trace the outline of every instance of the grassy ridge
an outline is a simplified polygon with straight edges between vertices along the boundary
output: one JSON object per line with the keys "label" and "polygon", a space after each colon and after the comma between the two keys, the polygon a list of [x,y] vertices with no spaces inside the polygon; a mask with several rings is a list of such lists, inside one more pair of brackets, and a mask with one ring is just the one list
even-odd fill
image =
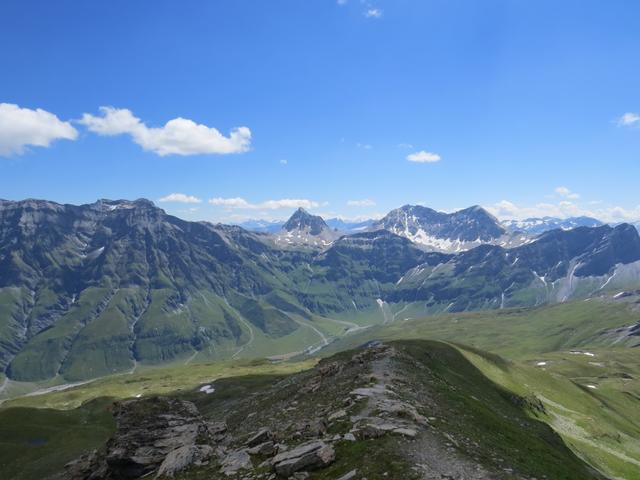
{"label": "grassy ridge", "polygon": [[568,449],[559,436],[546,425],[538,420],[543,415],[535,401],[528,402],[526,397],[516,397],[511,391],[500,386],[484,375],[480,369],[457,349],[443,343],[412,340],[397,343],[398,347],[420,362],[413,366],[409,361],[403,370],[412,380],[412,384],[429,385],[429,394],[435,397],[436,410],[433,414],[438,418],[436,429],[466,440],[464,447],[478,456],[483,464],[496,464],[496,459],[506,459],[506,463],[516,471],[540,478],[547,478],[572,480],[576,478],[598,478]]}

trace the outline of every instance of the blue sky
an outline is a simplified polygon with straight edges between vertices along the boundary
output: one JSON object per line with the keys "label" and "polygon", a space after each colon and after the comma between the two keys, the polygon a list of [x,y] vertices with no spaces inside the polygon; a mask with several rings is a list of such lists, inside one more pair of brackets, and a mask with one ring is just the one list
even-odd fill
{"label": "blue sky", "polygon": [[420,203],[445,211],[480,203],[502,217],[591,213],[609,220],[640,219],[638,180],[640,153],[640,32],[637,27],[640,5],[636,0],[543,0],[531,1],[509,0],[320,0],[58,1],[4,0],[0,6],[0,199],[44,198],[67,203],[88,203],[100,198],[151,198],[169,212],[185,218],[229,222],[251,217],[284,218],[299,204],[325,216],[363,217],[378,215],[405,203]]}

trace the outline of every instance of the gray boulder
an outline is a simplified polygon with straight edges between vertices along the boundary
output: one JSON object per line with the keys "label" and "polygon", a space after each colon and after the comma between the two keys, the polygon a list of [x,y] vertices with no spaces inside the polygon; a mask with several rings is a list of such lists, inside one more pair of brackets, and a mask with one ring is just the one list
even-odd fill
{"label": "gray boulder", "polygon": [[159,468],[156,478],[163,477],[172,477],[177,473],[192,465],[199,465],[211,455],[213,451],[213,447],[206,445],[185,445],[170,452],[165,458]]}
{"label": "gray boulder", "polygon": [[253,467],[249,454],[246,450],[238,450],[228,454],[222,461],[221,464],[220,472],[227,476],[231,476],[236,475],[239,471],[252,469]]}
{"label": "gray boulder", "polygon": [[285,477],[289,477],[294,473],[303,470],[311,470],[325,467],[332,463],[335,459],[335,451],[333,447],[321,441],[313,441],[301,445],[288,451],[276,455],[272,460],[275,472],[280,476]]}

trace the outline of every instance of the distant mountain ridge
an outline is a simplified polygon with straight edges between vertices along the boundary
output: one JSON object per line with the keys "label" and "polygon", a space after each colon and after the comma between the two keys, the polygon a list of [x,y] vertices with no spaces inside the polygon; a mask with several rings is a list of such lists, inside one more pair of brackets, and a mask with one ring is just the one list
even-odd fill
{"label": "distant mountain ridge", "polygon": [[[407,205],[392,211],[380,220],[349,221],[336,218],[324,220],[328,227],[343,234],[351,234],[369,230],[386,229],[435,251],[452,252],[467,250],[485,243],[511,247],[521,244],[525,239],[518,239],[518,235],[525,235],[532,238],[545,232],[556,229],[568,230],[579,227],[597,227],[608,223],[592,217],[584,216],[563,218],[547,216],[543,217],[535,217],[519,220],[512,219],[499,221],[481,207],[477,206],[451,213],[438,212],[432,209],[417,205]],[[277,233],[286,222],[282,221],[248,220],[238,225],[248,230],[261,233]],[[632,223],[639,230],[640,223]],[[620,224],[612,222],[613,226]]]}
{"label": "distant mountain ridge", "polygon": [[594,218],[585,216],[575,217],[571,217],[564,219],[549,216],[540,218],[530,218],[522,220],[506,220],[501,223],[508,231],[519,232],[524,232],[528,234],[540,234],[550,230],[557,229],[567,230],[579,227],[596,227],[604,225],[604,222]]}
{"label": "distant mountain ridge", "polygon": [[355,233],[363,231],[370,227],[376,220],[371,219],[361,220],[346,220],[339,218],[332,218],[326,220],[327,225],[332,228],[340,232],[349,233]]}
{"label": "distant mountain ridge", "polygon": [[256,219],[247,220],[239,223],[237,225],[249,231],[260,233],[275,233],[281,230],[285,222],[284,221],[274,220],[273,221]]}
{"label": "distant mountain ridge", "polygon": [[390,212],[384,217],[370,226],[370,230],[384,229],[409,239],[414,242],[432,250],[446,252],[460,252],[487,243],[498,243],[504,246],[510,245],[514,240],[507,237],[506,230],[495,217],[480,206],[475,206],[451,213],[440,212],[420,205],[406,205]]}
{"label": "distant mountain ridge", "polygon": [[582,227],[567,231],[555,230],[544,233],[535,241],[509,250],[488,244],[451,257],[435,266],[428,264],[419,265],[409,272],[399,281],[398,288],[391,296],[396,300],[426,300],[434,304],[447,304],[452,311],[532,305],[565,301],[575,297],[586,297],[602,291],[605,287],[616,288],[640,284],[640,237],[635,228],[627,223],[616,227],[604,226],[592,228]]}
{"label": "distant mountain ridge", "polygon": [[[354,233],[366,230],[375,220],[371,219],[358,221],[345,220],[337,217],[323,220],[332,229],[342,233]],[[286,221],[276,220],[272,221],[255,219],[256,220],[248,220],[238,223],[238,225],[247,230],[260,233],[276,233],[282,229]]]}
{"label": "distant mountain ridge", "polygon": [[380,225],[393,228],[399,224],[392,219],[411,219],[401,234],[414,228],[462,241],[481,238],[491,242],[455,252],[436,251],[385,228],[346,235],[333,231],[321,218],[299,209],[276,235],[255,234],[237,226],[185,221],[167,214],[147,199],[132,201],[101,200],[87,205],[63,205],[42,200],[0,201],[0,366],[13,380],[36,381],[60,376],[71,381],[135,369],[138,362],[149,364],[190,358],[215,359],[317,349],[328,343],[338,324],[346,332],[357,324],[332,318],[362,315],[391,323],[402,309],[404,315],[537,305],[640,286],[640,236],[631,225],[554,229],[519,244],[501,245],[504,229],[495,225],[495,219],[475,207],[454,215],[403,208]]}

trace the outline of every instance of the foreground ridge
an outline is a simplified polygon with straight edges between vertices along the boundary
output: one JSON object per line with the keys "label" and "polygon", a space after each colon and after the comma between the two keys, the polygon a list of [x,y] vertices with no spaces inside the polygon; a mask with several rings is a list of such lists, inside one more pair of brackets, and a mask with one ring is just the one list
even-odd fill
{"label": "foreground ridge", "polygon": [[173,398],[153,397],[117,403],[114,411],[119,429],[105,447],[68,465],[65,478],[77,480],[135,478],[148,475],[186,479],[211,478],[273,479],[277,478],[308,479],[442,479],[446,478],[483,479],[598,479],[602,477],[577,458],[548,426],[535,418],[545,416],[545,409],[535,397],[524,399],[499,388],[480,373],[451,345],[428,341],[405,341],[386,344],[376,341],[322,361],[314,370],[278,379],[248,377],[217,382],[214,394],[190,393]]}

